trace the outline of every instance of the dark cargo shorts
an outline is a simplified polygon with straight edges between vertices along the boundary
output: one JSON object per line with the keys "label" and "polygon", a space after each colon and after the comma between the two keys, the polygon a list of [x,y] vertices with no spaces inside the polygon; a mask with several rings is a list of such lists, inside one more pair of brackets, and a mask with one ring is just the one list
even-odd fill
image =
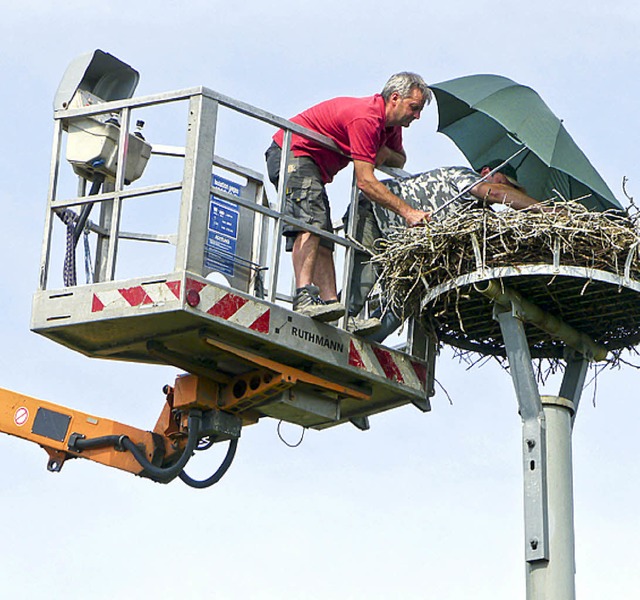
{"label": "dark cargo shorts", "polygon": [[[288,170],[287,185],[283,214],[334,234],[331,218],[329,200],[318,168],[315,162],[309,157],[295,157],[291,155],[288,162]],[[274,143],[268,149],[265,154],[269,179],[277,189],[279,176],[281,155],[281,148]],[[305,230],[292,225],[284,224],[283,233],[286,237],[286,250],[291,252],[297,234]],[[319,244],[333,251],[334,243],[322,237]]]}

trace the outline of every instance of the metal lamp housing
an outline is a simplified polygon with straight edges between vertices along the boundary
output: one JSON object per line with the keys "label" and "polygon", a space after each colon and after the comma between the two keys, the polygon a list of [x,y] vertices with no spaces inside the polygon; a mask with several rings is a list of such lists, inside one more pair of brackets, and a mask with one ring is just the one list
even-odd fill
{"label": "metal lamp housing", "polygon": [[[112,55],[99,50],[78,57],[71,62],[65,72],[54,98],[54,111],[86,107],[106,102],[131,98],[139,80],[139,72]],[[99,115],[69,119],[66,128],[68,132],[66,158],[77,175],[92,181],[97,173],[115,181],[116,174],[120,125],[117,115],[107,113]],[[151,153],[151,145],[138,133],[130,133],[127,137],[127,155],[124,179],[127,184],[133,182],[142,175]]]}

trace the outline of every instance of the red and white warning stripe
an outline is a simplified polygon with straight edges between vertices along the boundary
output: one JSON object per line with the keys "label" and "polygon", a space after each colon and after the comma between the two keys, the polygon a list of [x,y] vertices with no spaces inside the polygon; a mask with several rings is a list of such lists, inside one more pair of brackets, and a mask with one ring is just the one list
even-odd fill
{"label": "red and white warning stripe", "polygon": [[404,384],[415,389],[426,389],[426,368],[424,364],[411,360],[408,356],[377,346],[368,344],[356,338],[352,338],[350,342],[349,359],[349,365],[374,373],[393,381]]}
{"label": "red and white warning stripe", "polygon": [[180,281],[173,281],[169,282],[161,282],[103,291],[92,295],[91,313],[101,312],[105,310],[114,310],[132,307],[141,307],[159,305],[163,304],[169,301],[174,301],[180,297]]}
{"label": "red and white warning stripe", "polygon": [[[269,333],[270,309],[260,303],[229,292],[217,286],[214,286],[188,278],[185,285],[185,299],[189,306],[210,315],[262,333]],[[150,308],[181,298],[181,280],[161,282],[97,292],[92,295],[91,313],[96,313],[108,310],[120,310],[130,308]]]}
{"label": "red and white warning stripe", "polygon": [[186,288],[187,304],[202,311],[211,316],[216,317],[261,333],[269,333],[271,309],[263,304],[227,291],[218,287],[205,284],[191,279],[187,279]]}

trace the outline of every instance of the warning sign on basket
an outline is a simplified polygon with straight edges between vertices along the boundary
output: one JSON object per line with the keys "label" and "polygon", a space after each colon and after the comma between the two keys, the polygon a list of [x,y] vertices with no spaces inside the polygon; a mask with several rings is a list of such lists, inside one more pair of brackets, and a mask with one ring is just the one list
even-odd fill
{"label": "warning sign on basket", "polygon": [[[216,196],[212,194],[210,204],[207,241],[205,245],[205,267],[229,276],[233,276],[235,272],[236,246],[238,237],[239,205]],[[238,197],[241,195],[242,186],[236,183],[214,175],[212,182],[213,187]]]}

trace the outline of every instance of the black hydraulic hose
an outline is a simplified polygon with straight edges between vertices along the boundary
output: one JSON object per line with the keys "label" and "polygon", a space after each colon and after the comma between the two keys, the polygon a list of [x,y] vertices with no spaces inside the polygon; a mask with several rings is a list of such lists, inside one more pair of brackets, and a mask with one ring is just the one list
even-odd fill
{"label": "black hydraulic hose", "polygon": [[129,438],[125,436],[122,441],[122,446],[127,450],[131,452],[136,460],[144,468],[144,474],[148,476],[155,481],[163,483],[167,483],[180,474],[191,457],[197,445],[200,438],[201,416],[201,411],[190,411],[188,419],[188,434],[187,443],[180,457],[174,464],[169,467],[164,468],[155,466],[147,459],[145,455]]}
{"label": "black hydraulic hose", "polygon": [[188,435],[186,445],[179,459],[169,467],[157,467],[148,460],[144,452],[125,435],[113,435],[98,437],[90,439],[83,439],[74,433],[69,442],[69,449],[79,451],[101,447],[112,447],[127,450],[131,453],[143,469],[143,473],[155,481],[163,483],[168,483],[182,472],[185,466],[193,454],[200,439],[201,417],[201,412],[194,410],[189,412],[188,421]]}
{"label": "black hydraulic hose", "polygon": [[72,433],[72,438],[70,438],[69,443],[70,449],[78,451],[103,447],[123,448],[122,443],[127,436],[121,435],[110,435],[87,439],[75,436],[77,435]]}
{"label": "black hydraulic hose", "polygon": [[191,487],[199,489],[203,489],[211,486],[218,482],[225,474],[233,461],[236,451],[238,443],[238,438],[236,438],[231,440],[225,457],[222,463],[213,475],[204,480],[196,480],[192,478],[183,471],[179,474],[179,478],[185,483]]}

